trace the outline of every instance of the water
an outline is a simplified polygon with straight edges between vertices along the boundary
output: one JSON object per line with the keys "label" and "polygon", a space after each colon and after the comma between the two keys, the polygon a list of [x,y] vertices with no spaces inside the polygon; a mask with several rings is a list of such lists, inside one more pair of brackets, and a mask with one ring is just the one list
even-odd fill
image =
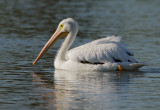
{"label": "water", "polygon": [[[55,109],[70,110],[84,110],[82,109],[91,110],[104,110],[108,109],[117,110],[121,109],[126,110],[159,110],[160,100],[160,67],[159,69],[160,61],[159,57],[160,53],[159,49],[160,39],[160,6],[160,1],[156,0],[152,1],[148,0],[121,0],[117,1],[103,0],[81,1],[69,0],[67,1],[63,0],[59,1],[57,0],[47,1],[41,0],[37,1],[31,0],[1,0],[0,3],[0,59],[0,109],[4,110],[7,109],[14,110],[18,108],[25,110],[47,110]],[[35,67],[32,66],[32,62],[37,56],[41,49],[48,40],[55,30],[59,22],[63,19],[69,17],[76,19],[79,22],[80,28],[77,38],[73,46],[77,46],[96,39],[102,38],[109,35],[117,35],[122,36],[124,42],[129,46],[126,46],[136,54],[135,58],[142,62],[148,63],[148,66],[141,68],[140,71],[134,72],[104,72],[106,73],[98,72],[74,72],[55,70],[53,67],[53,60],[56,53],[62,40],[55,45],[45,56],[44,58],[39,61]]]}

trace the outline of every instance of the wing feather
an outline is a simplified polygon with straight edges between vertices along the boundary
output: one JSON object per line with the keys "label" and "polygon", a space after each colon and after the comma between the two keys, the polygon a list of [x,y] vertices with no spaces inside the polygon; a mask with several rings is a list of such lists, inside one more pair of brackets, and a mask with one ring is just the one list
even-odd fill
{"label": "wing feather", "polygon": [[80,61],[78,62],[85,61],[92,63],[98,62],[101,63],[114,62],[118,61],[125,62],[137,62],[133,57],[134,54],[132,52],[125,48],[124,44],[122,43],[121,42],[121,38],[119,37],[113,36],[111,36],[97,40],[91,42],[78,47],[72,49],[68,51],[67,56],[66,54],[67,59],[75,61]]}

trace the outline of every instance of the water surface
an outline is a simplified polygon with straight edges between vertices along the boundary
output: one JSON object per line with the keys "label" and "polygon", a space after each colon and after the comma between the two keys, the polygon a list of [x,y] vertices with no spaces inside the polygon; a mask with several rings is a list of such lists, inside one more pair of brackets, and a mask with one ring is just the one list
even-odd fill
{"label": "water surface", "polygon": [[[151,1],[147,0],[121,0],[117,1],[103,0],[82,1],[68,0],[67,1],[63,0],[59,1],[57,0],[47,1],[41,0],[37,1],[31,0],[0,0],[0,49],[0,75],[1,73],[0,82],[0,109],[4,110],[7,109],[13,110],[19,108],[26,110],[31,109],[38,110],[49,109],[47,110],[56,109],[68,110],[73,109],[77,110],[90,109],[95,110],[99,109],[104,110],[108,109],[117,110],[121,109],[128,110],[132,109],[133,110],[158,110],[160,103],[160,67],[159,69],[160,61],[159,57],[160,53],[159,49],[160,41],[160,6],[160,1],[158,0]],[[109,35],[115,35],[122,36],[123,42],[127,43],[127,47],[135,53],[135,58],[141,62],[146,62],[148,66],[141,68],[140,71],[132,72],[75,72],[55,70],[53,66],[53,61],[62,40],[55,45],[45,56],[44,58],[39,61],[35,67],[32,66],[32,63],[37,56],[41,49],[51,36],[55,30],[59,22],[67,17],[71,17],[78,21],[80,28],[76,39],[72,47],[86,43],[93,40],[105,37]]]}

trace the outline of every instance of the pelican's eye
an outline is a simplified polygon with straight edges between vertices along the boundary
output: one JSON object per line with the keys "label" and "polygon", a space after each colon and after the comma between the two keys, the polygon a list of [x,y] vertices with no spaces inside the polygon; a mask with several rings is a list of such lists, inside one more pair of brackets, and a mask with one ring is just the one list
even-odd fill
{"label": "pelican's eye", "polygon": [[60,27],[61,30],[63,28],[63,24],[61,24]]}

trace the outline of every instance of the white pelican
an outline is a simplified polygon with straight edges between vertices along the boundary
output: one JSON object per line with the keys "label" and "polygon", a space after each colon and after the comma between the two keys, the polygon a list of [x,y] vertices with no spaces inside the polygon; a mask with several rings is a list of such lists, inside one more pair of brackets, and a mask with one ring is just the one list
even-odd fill
{"label": "white pelican", "polygon": [[69,18],[62,20],[58,26],[57,30],[43,48],[36,59],[33,63],[33,65],[62,37],[66,37],[56,57],[54,62],[54,66],[56,69],[69,70],[74,71],[72,70],[85,71],[100,71],[121,70],[134,70],[138,69],[143,66],[145,64],[137,62],[133,57],[134,55],[132,52],[125,48],[124,44],[121,43],[121,38],[119,37],[113,36],[109,36],[105,38],[99,39],[91,42],[72,49],[70,51],[69,49],[76,37],[78,30],[78,26],[77,22],[73,19],[72,18]]}

